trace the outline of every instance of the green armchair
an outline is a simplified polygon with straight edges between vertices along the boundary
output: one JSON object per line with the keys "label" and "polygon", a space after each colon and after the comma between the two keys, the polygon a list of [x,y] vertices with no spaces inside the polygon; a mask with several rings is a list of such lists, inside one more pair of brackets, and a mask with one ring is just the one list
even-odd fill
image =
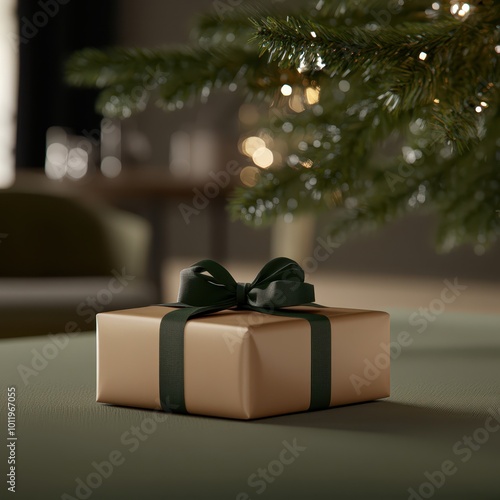
{"label": "green armchair", "polygon": [[6,191],[0,193],[0,299],[0,337],[7,337],[90,330],[94,329],[95,314],[101,311],[146,305],[156,302],[158,293],[153,284],[147,277],[148,259],[150,250],[151,230],[147,221],[137,215],[105,206],[91,206],[75,199],[38,193]]}

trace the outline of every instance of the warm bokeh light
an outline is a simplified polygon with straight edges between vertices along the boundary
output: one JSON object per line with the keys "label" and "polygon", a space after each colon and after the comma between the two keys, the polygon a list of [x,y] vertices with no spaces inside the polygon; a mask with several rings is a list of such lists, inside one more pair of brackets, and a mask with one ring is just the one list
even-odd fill
{"label": "warm bokeh light", "polygon": [[469,3],[455,0],[451,2],[450,11],[453,16],[458,19],[463,20],[467,18],[470,13],[471,9],[471,5]]}
{"label": "warm bokeh light", "polygon": [[274,157],[272,151],[265,147],[261,147],[256,150],[252,155],[252,159],[257,166],[264,168],[270,167],[274,161]]}
{"label": "warm bokeh light", "polygon": [[63,143],[53,143],[48,146],[46,153],[45,172],[47,177],[51,179],[62,179],[66,175],[67,169],[68,148]]}
{"label": "warm bokeh light", "polygon": [[306,101],[307,99],[308,104],[312,105],[317,103],[318,101],[319,103],[320,93],[320,88],[318,87],[307,87],[305,91]]}
{"label": "warm bokeh light", "polygon": [[294,93],[291,98],[289,102],[289,106],[294,112],[299,113],[305,110],[304,104],[303,102],[303,98],[300,94],[296,93]]}
{"label": "warm bokeh light", "polygon": [[100,168],[103,175],[109,178],[117,177],[120,173],[122,169],[122,164],[119,158],[111,156],[108,156],[102,159]]}
{"label": "warm bokeh light", "polygon": [[245,186],[250,187],[255,186],[260,178],[260,173],[258,168],[253,166],[247,166],[242,169],[240,173],[240,177],[241,181]]}
{"label": "warm bokeh light", "polygon": [[68,153],[67,164],[67,174],[69,178],[76,179],[80,179],[85,176],[88,170],[89,156],[86,150],[81,147],[76,147],[70,149]]}
{"label": "warm bokeh light", "polygon": [[241,147],[243,153],[248,157],[252,157],[255,152],[260,148],[265,148],[266,144],[265,144],[264,140],[259,137],[255,136],[251,136],[243,140]]}
{"label": "warm bokeh light", "polygon": [[61,179],[66,176],[74,180],[78,180],[84,177],[88,173],[93,147],[89,140],[79,136],[68,135],[66,131],[60,127],[50,127],[47,131],[47,144],[45,164],[45,173],[48,178],[56,180]]}
{"label": "warm bokeh light", "polygon": [[290,96],[291,95],[293,90],[291,86],[287,84],[285,84],[281,87],[281,91],[282,95],[286,96]]}
{"label": "warm bokeh light", "polygon": [[345,93],[349,91],[350,89],[350,83],[346,80],[341,80],[338,85],[340,90]]}
{"label": "warm bokeh light", "polygon": [[66,131],[60,127],[50,127],[47,131],[47,144],[45,164],[45,173],[48,178],[56,180],[61,179],[66,175],[69,150],[67,146],[67,140],[68,140]]}

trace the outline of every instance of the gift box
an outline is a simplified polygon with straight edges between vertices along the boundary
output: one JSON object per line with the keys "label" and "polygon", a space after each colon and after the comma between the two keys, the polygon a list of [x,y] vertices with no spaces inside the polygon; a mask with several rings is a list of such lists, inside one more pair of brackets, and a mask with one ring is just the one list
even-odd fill
{"label": "gift box", "polygon": [[[259,277],[251,284],[229,283],[227,294],[236,296],[232,306],[225,296],[215,306],[213,296],[201,299],[181,293],[180,298],[189,298],[198,304],[187,304],[184,300],[172,306],[160,305],[97,314],[97,402],[110,404],[239,419],[252,419],[325,408],[388,397],[390,389],[389,364],[389,315],[384,312],[355,309],[329,308],[312,305],[281,308],[275,291],[298,286],[296,280],[263,280]],[[216,293],[220,292],[221,283],[203,273],[207,266],[197,264],[191,274],[217,288]],[[206,297],[207,290],[203,289],[200,297]]]}

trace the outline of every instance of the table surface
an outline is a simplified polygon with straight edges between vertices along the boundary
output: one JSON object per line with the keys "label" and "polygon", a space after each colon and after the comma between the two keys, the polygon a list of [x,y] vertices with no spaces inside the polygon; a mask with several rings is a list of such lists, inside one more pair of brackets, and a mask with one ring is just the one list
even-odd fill
{"label": "table surface", "polygon": [[[496,414],[500,423],[500,315],[442,314],[421,333],[409,323],[409,312],[399,311],[392,315],[391,330],[394,342],[401,331],[408,331],[411,345],[394,352],[392,363],[392,395],[387,400],[252,421],[239,421],[172,414],[103,405],[95,402],[95,334],[89,333],[59,340],[59,348],[47,337],[0,340],[1,403],[0,434],[3,440],[0,468],[3,479],[7,470],[6,440],[7,436],[6,400],[8,387],[15,386],[17,395],[16,419],[16,499],[24,499],[199,499],[341,499],[417,499],[421,498],[483,500],[500,499],[500,427],[490,415]],[[2,480],[1,498],[9,498],[6,483]],[[296,444],[295,456],[282,450]],[[113,459],[113,467],[101,463]]]}

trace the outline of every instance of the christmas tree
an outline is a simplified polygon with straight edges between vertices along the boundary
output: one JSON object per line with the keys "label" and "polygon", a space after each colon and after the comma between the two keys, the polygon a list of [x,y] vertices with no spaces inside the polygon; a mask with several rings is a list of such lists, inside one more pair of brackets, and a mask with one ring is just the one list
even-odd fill
{"label": "christmas tree", "polygon": [[394,0],[306,0],[292,12],[284,5],[250,8],[219,0],[213,3],[213,12],[198,19],[191,45],[181,48],[85,50],[73,55],[67,66],[68,81],[75,85],[101,87],[97,108],[105,115],[125,118],[144,109],[150,100],[167,111],[179,109],[189,103],[207,100],[214,91],[238,92],[254,114],[262,118],[247,131],[239,149],[256,163],[242,174],[243,187],[237,188],[229,205],[234,216],[257,226],[283,215],[288,222],[302,211],[330,211],[331,233],[341,241],[351,232],[376,227],[408,212],[423,210],[436,212],[440,221],[437,237],[438,248],[445,251],[464,243],[472,243],[479,254],[500,235],[500,172],[499,101],[500,5],[492,0],[450,1]]}

